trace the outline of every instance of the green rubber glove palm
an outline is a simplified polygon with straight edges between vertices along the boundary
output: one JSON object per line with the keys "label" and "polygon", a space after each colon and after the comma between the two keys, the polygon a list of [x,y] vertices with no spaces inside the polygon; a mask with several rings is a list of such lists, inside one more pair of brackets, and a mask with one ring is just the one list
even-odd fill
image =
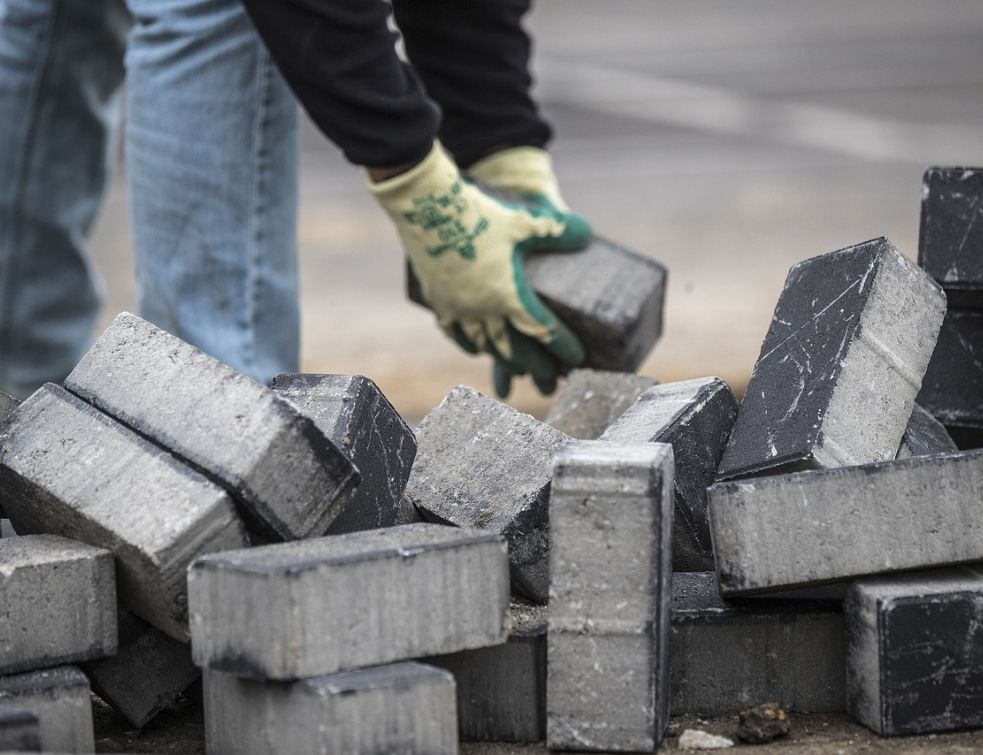
{"label": "green rubber glove palm", "polygon": [[542,390],[555,386],[556,371],[559,366],[575,366],[583,361],[584,349],[576,337],[541,301],[527,281],[522,262],[525,255],[536,249],[581,249],[590,239],[590,228],[559,213],[540,208],[529,209],[497,200],[462,178],[457,167],[438,143],[427,157],[411,170],[380,183],[369,183],[369,189],[392,219],[427,303],[434,310],[441,328],[470,352],[487,351],[516,374],[531,373]]}

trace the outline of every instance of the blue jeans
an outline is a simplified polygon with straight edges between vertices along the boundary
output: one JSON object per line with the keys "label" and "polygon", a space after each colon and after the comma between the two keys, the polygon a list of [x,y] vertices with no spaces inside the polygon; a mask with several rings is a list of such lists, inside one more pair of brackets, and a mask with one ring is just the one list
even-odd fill
{"label": "blue jeans", "polygon": [[127,101],[126,152],[141,315],[262,382],[298,368],[299,328],[296,249],[297,136],[296,106],[237,0],[128,0],[129,13],[120,0],[0,0],[0,389],[23,398],[45,381],[60,382],[89,346],[101,302],[101,286],[86,254],[85,241],[101,203],[112,158],[125,64]]}

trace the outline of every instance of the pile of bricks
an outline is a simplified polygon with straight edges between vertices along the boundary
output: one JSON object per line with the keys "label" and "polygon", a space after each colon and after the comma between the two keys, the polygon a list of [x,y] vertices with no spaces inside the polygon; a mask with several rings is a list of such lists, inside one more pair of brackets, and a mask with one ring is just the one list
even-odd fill
{"label": "pile of bricks", "polygon": [[[983,451],[957,450],[946,424],[966,447],[983,431],[983,380],[973,344],[983,342],[982,174],[963,169],[927,172],[919,268],[882,238],[804,261],[791,269],[741,405],[722,379],[710,377],[668,384],[631,374],[660,335],[665,270],[602,239],[585,251],[530,259],[532,283],[585,339],[591,367],[571,373],[544,423],[460,385],[412,431],[371,380],[359,376],[285,375],[263,387],[136,316],[120,314],[61,386],[47,385],[21,404],[0,395],[0,500],[6,520],[0,551],[0,751],[92,752],[94,744],[90,690],[139,729],[200,681],[208,753],[456,753],[459,741],[538,742],[557,750],[655,751],[663,741],[670,713],[714,715],[774,700],[790,711],[843,711],[885,736],[983,726],[983,620],[983,553]],[[600,258],[607,276],[586,276]]]}

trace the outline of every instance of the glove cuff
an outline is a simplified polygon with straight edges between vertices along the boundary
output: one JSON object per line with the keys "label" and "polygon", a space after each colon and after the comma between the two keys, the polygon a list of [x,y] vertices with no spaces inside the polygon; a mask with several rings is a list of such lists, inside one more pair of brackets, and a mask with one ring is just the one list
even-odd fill
{"label": "glove cuff", "polygon": [[557,210],[564,212],[570,211],[561,196],[550,153],[540,148],[523,146],[500,150],[473,164],[468,170],[469,175],[476,180],[493,188],[514,194],[528,196],[542,195],[552,203]]}
{"label": "glove cuff", "polygon": [[437,195],[445,193],[461,178],[459,169],[441,145],[439,141],[435,141],[433,147],[425,158],[411,169],[405,172],[381,182],[375,183],[366,178],[367,189],[390,215],[397,215],[411,205],[414,198],[432,194]]}

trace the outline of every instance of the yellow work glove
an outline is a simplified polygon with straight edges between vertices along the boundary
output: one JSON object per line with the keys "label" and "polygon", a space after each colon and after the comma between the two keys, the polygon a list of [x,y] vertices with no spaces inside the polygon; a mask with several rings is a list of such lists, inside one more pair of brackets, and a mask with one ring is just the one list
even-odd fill
{"label": "yellow work glove", "polygon": [[590,229],[541,208],[529,209],[495,199],[462,178],[456,165],[437,142],[427,157],[411,170],[383,182],[367,184],[370,191],[393,220],[424,297],[444,331],[470,352],[487,351],[507,366],[512,375],[530,373],[541,390],[551,392],[555,387],[557,374],[584,361],[584,349],[572,332],[544,305],[528,283],[521,259],[533,249],[580,249],[590,240]]}

